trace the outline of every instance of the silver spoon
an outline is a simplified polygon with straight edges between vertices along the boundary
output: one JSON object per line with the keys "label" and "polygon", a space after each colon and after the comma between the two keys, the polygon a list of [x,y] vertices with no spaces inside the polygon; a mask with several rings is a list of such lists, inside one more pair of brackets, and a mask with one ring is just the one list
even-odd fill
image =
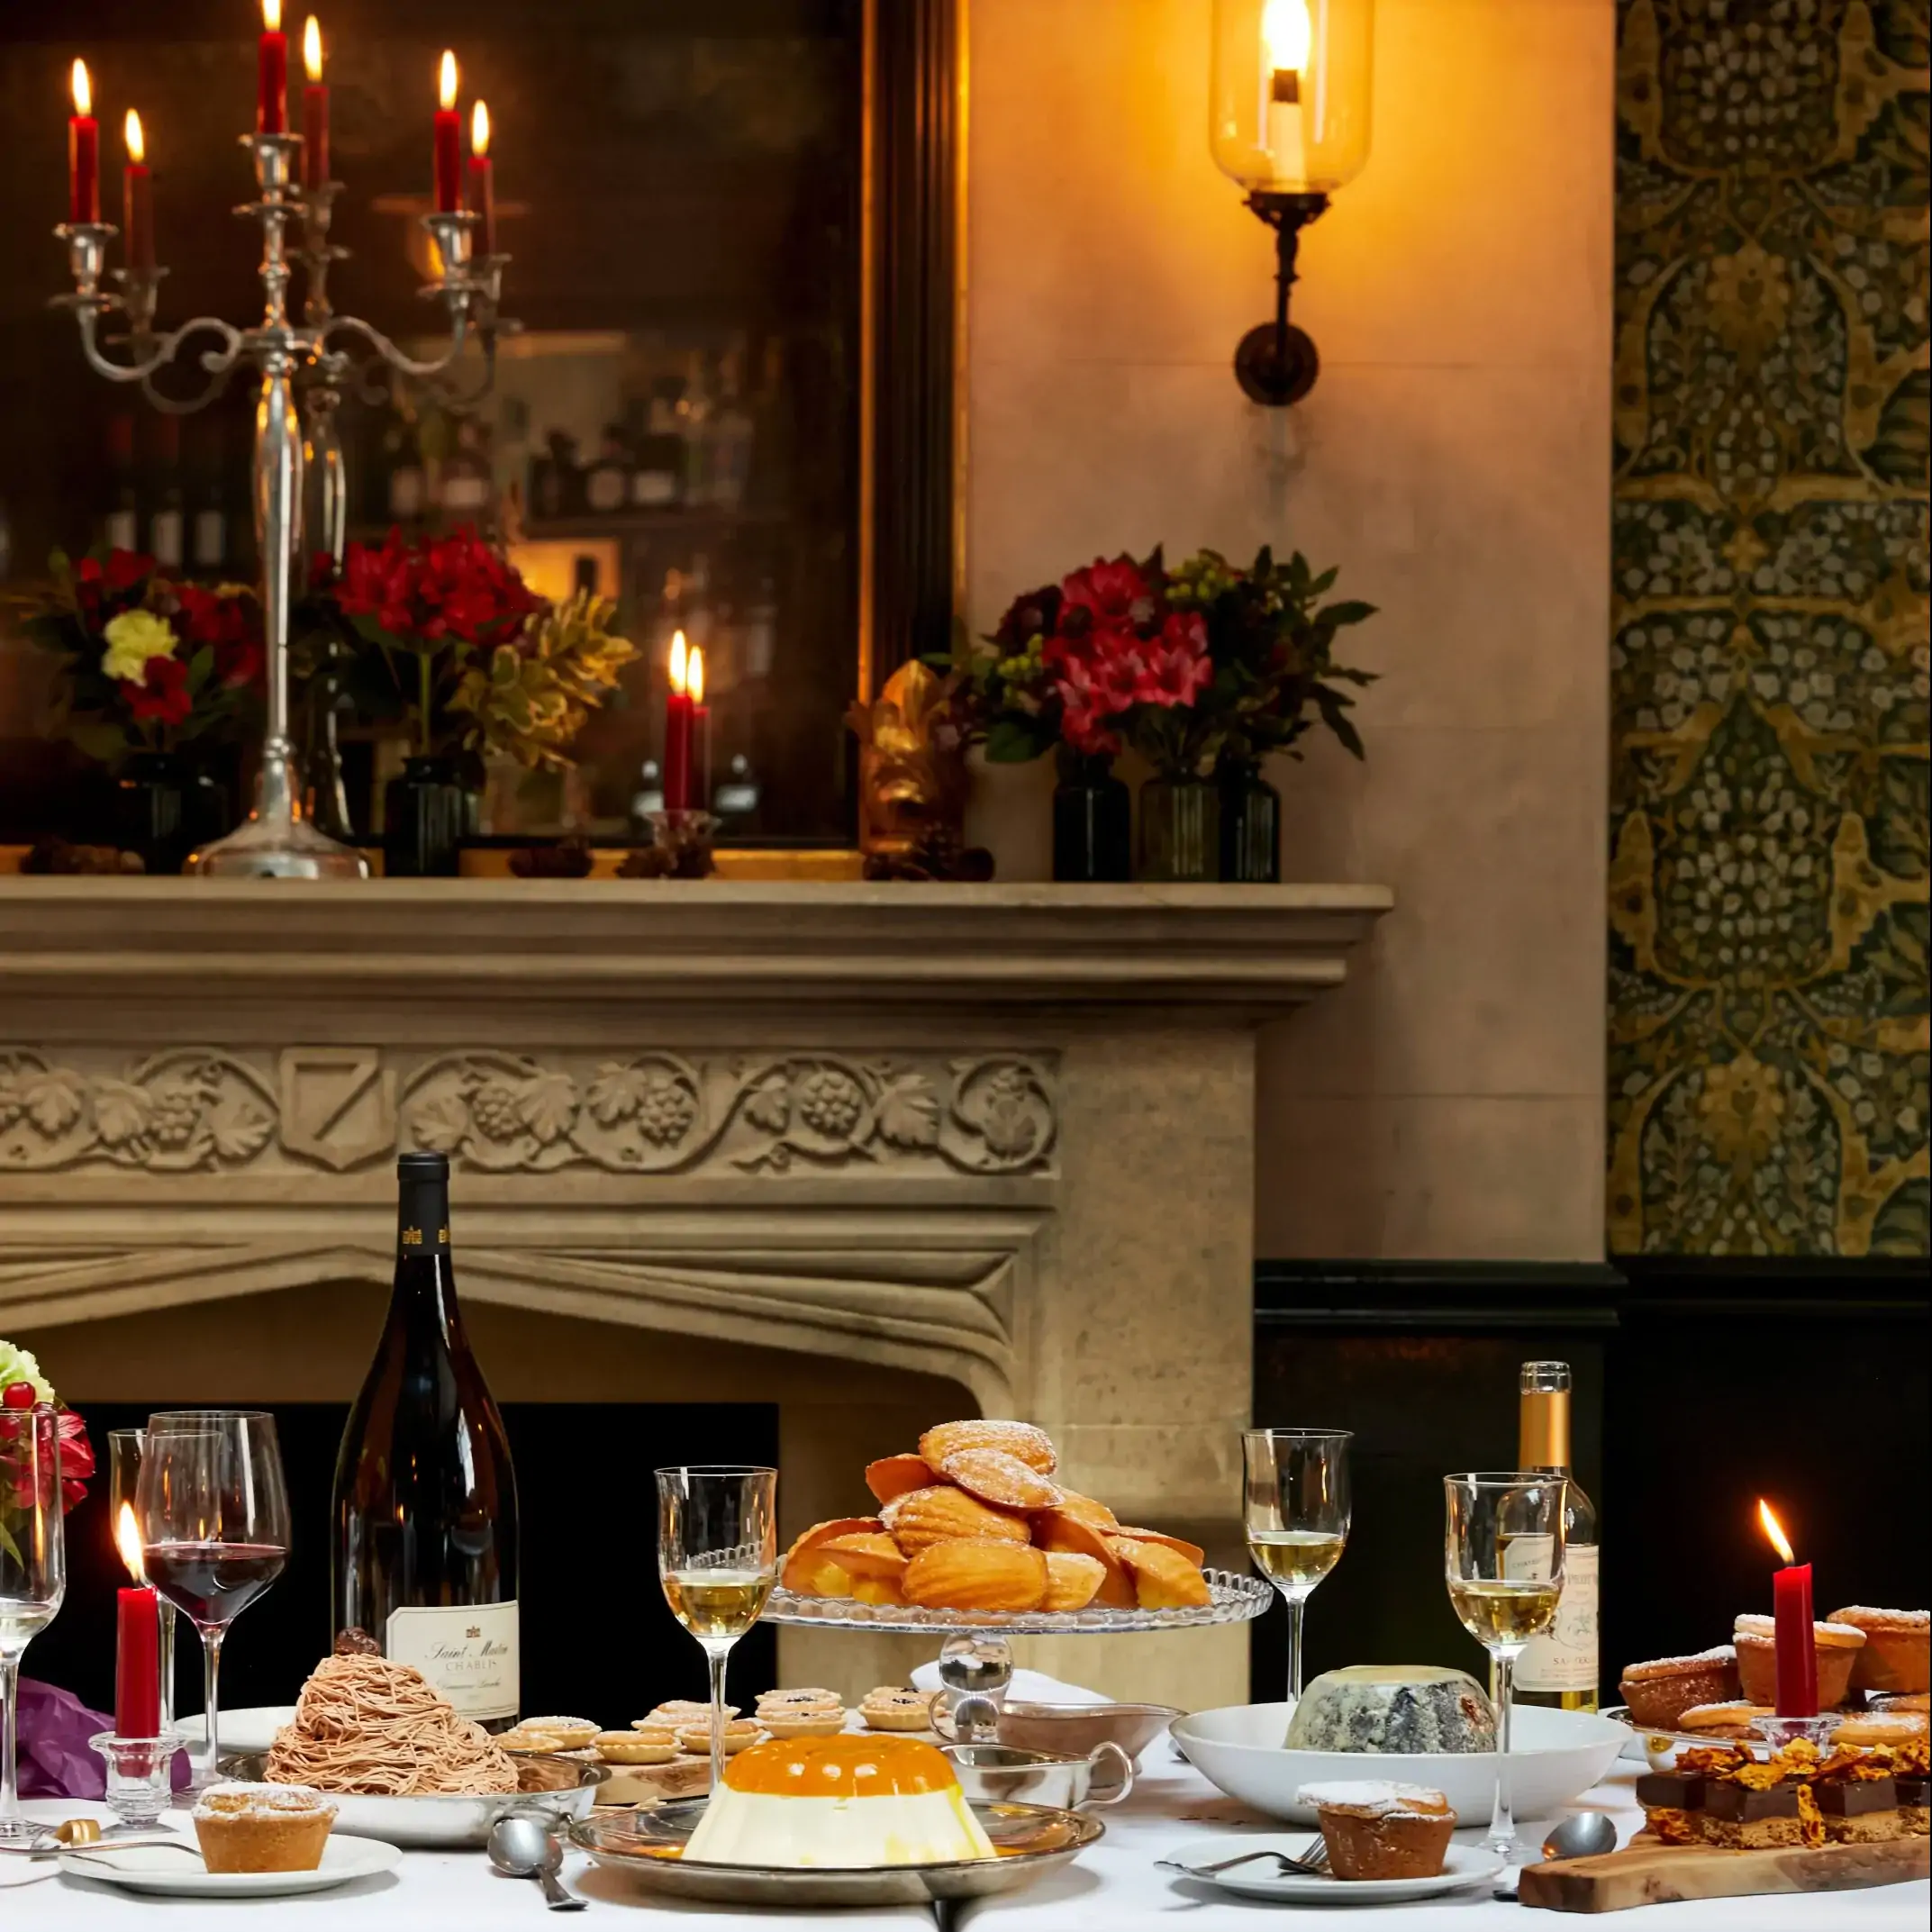
{"label": "silver spoon", "polygon": [[[1544,1862],[1598,1855],[1613,1852],[1618,1845],[1615,1822],[1608,1814],[1599,1811],[1582,1811],[1565,1818],[1548,1833],[1541,1848]],[[1515,1882],[1520,1872],[1510,1873],[1510,1882],[1496,1885],[1495,1897],[1515,1896]]]}
{"label": "silver spoon", "polygon": [[562,1847],[543,1820],[526,1815],[513,1814],[499,1819],[490,1832],[486,1851],[492,1864],[511,1876],[535,1878],[540,1884],[547,1903],[552,1910],[583,1909],[587,1902],[567,1891],[555,1876],[562,1863]]}

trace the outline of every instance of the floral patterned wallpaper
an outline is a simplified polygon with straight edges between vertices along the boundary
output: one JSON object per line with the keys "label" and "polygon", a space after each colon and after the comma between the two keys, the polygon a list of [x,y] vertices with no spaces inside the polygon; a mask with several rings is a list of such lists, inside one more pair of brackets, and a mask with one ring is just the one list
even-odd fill
{"label": "floral patterned wallpaper", "polygon": [[1609,1211],[1613,1251],[1780,1255],[1925,1254],[1927,1250],[1927,0],[1619,0]]}

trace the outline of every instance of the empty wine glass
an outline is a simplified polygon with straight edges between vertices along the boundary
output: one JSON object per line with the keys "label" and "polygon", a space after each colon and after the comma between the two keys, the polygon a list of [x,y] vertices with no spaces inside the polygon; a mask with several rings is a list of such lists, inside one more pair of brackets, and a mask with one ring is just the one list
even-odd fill
{"label": "empty wine glass", "polygon": [[58,1612],[65,1593],[65,1563],[58,1411],[51,1404],[39,1403],[30,1408],[0,1410],[0,1846],[23,1846],[41,1835],[46,1828],[22,1816],[18,1800],[16,1717],[20,1661],[30,1641]]}
{"label": "empty wine glass", "polygon": [[[109,1510],[115,1547],[134,1584],[148,1583],[136,1498],[145,1430],[132,1429],[109,1431],[107,1438],[109,1452]],[[176,1606],[164,1599],[159,1602],[159,1729],[164,1735],[174,1730]]]}
{"label": "empty wine glass", "polygon": [[761,1615],[776,1580],[776,1472],[768,1468],[715,1465],[665,1468],[656,1471],[658,1494],[658,1554],[661,1584],[672,1611],[705,1652],[710,1673],[712,1790],[721,1791],[723,1783],[725,1671],[729,1652]]}
{"label": "empty wine glass", "polygon": [[1464,1628],[1491,1654],[1498,1721],[1497,1779],[1488,1847],[1515,1863],[1528,1855],[1516,1837],[1510,1780],[1513,1664],[1531,1639],[1552,1624],[1561,1598],[1565,1564],[1567,1480],[1550,1472],[1481,1472],[1446,1476],[1445,1577],[1452,1605]]}
{"label": "empty wine glass", "polygon": [[1302,1622],[1305,1601],[1338,1561],[1344,1550],[1351,1522],[1348,1459],[1351,1431],[1310,1429],[1259,1429],[1244,1433],[1245,1523],[1251,1559],[1283,1597],[1288,1617],[1287,1700],[1291,1709],[1300,1701],[1303,1688]]}
{"label": "empty wine glass", "polygon": [[194,1781],[196,1790],[218,1777],[218,1677],[221,1649],[229,1624],[271,1584],[286,1565],[290,1541],[289,1508],[274,1419],[264,1411],[183,1410],[151,1415],[146,1430],[135,1495],[146,1574],[159,1592],[190,1618],[201,1634],[204,1648],[206,1737]]}

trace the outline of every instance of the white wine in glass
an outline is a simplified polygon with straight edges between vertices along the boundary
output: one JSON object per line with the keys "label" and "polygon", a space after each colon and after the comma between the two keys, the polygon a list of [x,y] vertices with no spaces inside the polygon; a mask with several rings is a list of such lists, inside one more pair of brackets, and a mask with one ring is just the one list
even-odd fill
{"label": "white wine in glass", "polygon": [[664,1594],[674,1614],[703,1649],[708,1663],[712,1711],[710,1735],[713,1792],[723,1788],[725,1673],[730,1650],[760,1618],[776,1579],[776,1472],[767,1468],[713,1465],[673,1467],[658,1470],[659,1574]]}
{"label": "white wine in glass", "polygon": [[1245,1525],[1251,1560],[1283,1596],[1288,1617],[1287,1701],[1297,1705],[1302,1693],[1302,1615],[1306,1599],[1340,1560],[1351,1522],[1348,1461],[1349,1431],[1327,1429],[1260,1429],[1244,1433]]}
{"label": "white wine in glass", "polygon": [[1515,1662],[1533,1637],[1549,1627],[1556,1613],[1564,1582],[1567,1480],[1558,1474],[1518,1471],[1472,1473],[1446,1476],[1445,1581],[1453,1609],[1466,1630],[1489,1652],[1492,1666],[1498,1723],[1497,1776],[1488,1847],[1517,1864],[1528,1855],[1516,1837],[1510,1786],[1512,1675]]}
{"label": "white wine in glass", "polygon": [[0,1846],[12,1850],[33,1844],[47,1829],[44,1821],[26,1819],[19,1810],[16,1722],[20,1662],[31,1640],[54,1619],[64,1599],[66,1579],[58,1410],[48,1402],[22,1409],[0,1408]]}

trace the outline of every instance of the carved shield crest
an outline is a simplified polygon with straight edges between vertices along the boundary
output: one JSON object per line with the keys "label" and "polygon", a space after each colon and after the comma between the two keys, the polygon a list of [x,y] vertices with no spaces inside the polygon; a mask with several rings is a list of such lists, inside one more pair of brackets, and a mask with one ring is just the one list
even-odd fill
{"label": "carved shield crest", "polygon": [[375,1048],[300,1048],[285,1051],[279,1058],[282,1142],[286,1149],[341,1173],[392,1152],[395,1145],[397,1120],[395,1073],[383,1067],[381,1052]]}

